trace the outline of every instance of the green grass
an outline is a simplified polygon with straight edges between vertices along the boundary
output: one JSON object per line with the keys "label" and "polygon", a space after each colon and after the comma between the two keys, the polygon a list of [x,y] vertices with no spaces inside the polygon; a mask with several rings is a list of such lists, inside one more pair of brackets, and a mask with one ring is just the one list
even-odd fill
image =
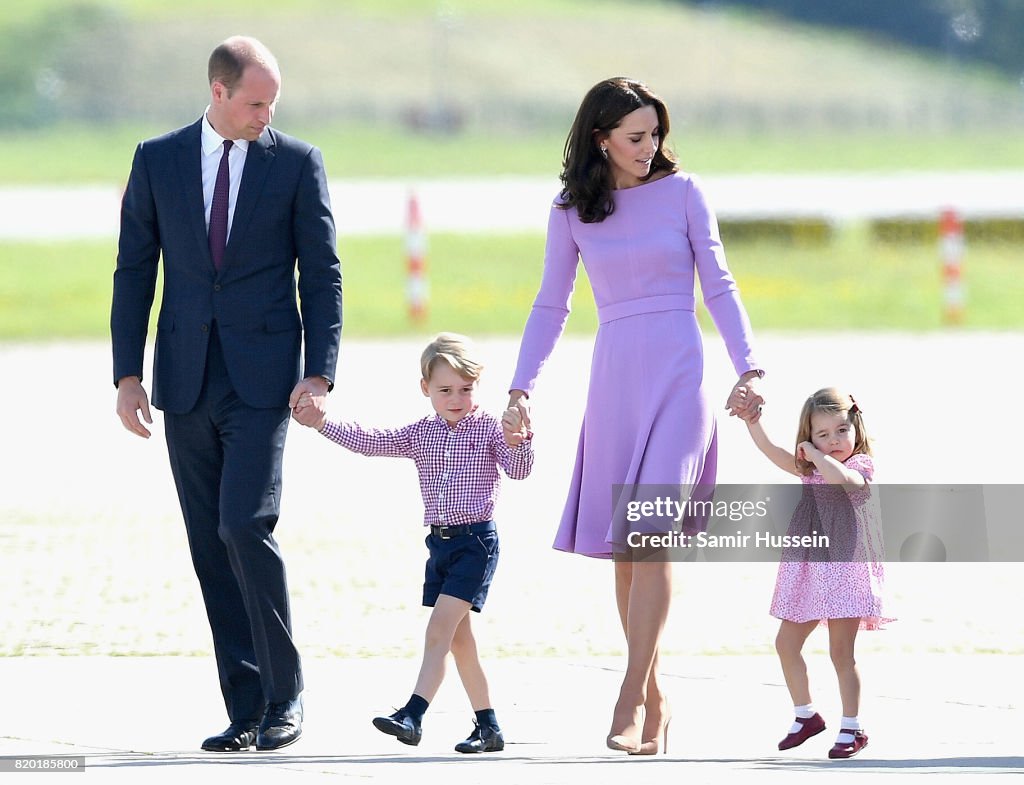
{"label": "green grass", "polygon": [[[725,236],[731,267],[740,287],[754,329],[813,330],[885,329],[923,331],[944,327],[944,289],[938,249],[927,245],[890,245],[871,242],[860,228],[852,227],[840,233],[833,244],[822,246],[785,246],[751,242],[730,244]],[[1021,329],[1024,325],[1024,312],[1013,289],[1005,284],[1019,274],[1020,250],[1009,244],[979,244],[969,246],[963,268],[967,297],[964,327],[978,329]]]}
{"label": "green grass", "polygon": [[[255,16],[274,16],[283,14],[310,14],[343,11],[364,13],[376,16],[402,16],[413,14],[429,16],[448,12],[482,14],[507,13],[509,6],[502,0],[389,0],[291,0],[284,5],[278,0],[228,0],[217,5],[222,12],[240,11]],[[175,0],[174,4],[161,0],[94,0],[90,4],[97,7],[107,8],[134,19],[175,20],[185,16],[205,17],[211,15],[211,4],[206,0]],[[85,5],[81,0],[5,0],[0,24],[27,21],[65,10],[74,3]],[[547,14],[562,14],[594,8],[594,0],[517,0],[515,7],[519,12],[542,11]]]}
{"label": "green grass", "polygon": [[[280,57],[285,77],[277,125],[322,147],[331,177],[409,177],[558,174],[565,135],[582,94],[599,78],[620,72],[643,77],[668,100],[673,119],[672,142],[685,167],[698,173],[1003,169],[1024,169],[1024,139],[1019,85],[1013,79],[976,67],[952,67],[949,62],[846,33],[801,28],[765,18],[668,2],[529,0],[513,4],[490,0],[294,0],[225,0],[213,9],[205,0],[7,0],[0,17],[0,89],[10,116],[38,129],[0,132],[0,184],[124,182],[136,142],[197,118],[205,103],[204,66],[208,44],[239,28],[265,37]],[[426,134],[403,128],[401,118],[432,105],[442,93],[456,104],[466,124],[464,133]],[[48,103],[36,94],[39,73],[60,76],[61,92]],[[452,16],[446,45],[440,45],[438,13]],[[643,18],[644,35],[621,36],[622,27]]]}
{"label": "green grass", "polygon": [[[943,288],[937,250],[924,246],[889,246],[871,243],[864,232],[853,229],[842,232],[831,245],[803,246],[767,241],[726,243],[730,262],[755,329],[792,330],[888,329],[926,331],[943,327]],[[346,336],[356,337],[397,336],[447,329],[478,335],[512,335],[520,333],[540,279],[544,241],[541,235],[444,235],[431,236],[427,258],[430,294],[427,320],[411,323],[406,300],[406,261],[401,237],[342,238],[340,245],[344,275]],[[40,340],[60,338],[106,338],[115,250],[112,242],[50,244],[0,244],[0,340]],[[1024,329],[1024,313],[1013,288],[1006,285],[1017,273],[1020,252],[1010,245],[976,244],[969,247],[964,270],[968,301],[964,327],[978,329]],[[596,328],[596,313],[585,277],[581,274],[567,331],[586,335]],[[702,323],[710,330],[710,321],[701,313]]]}
{"label": "green grass", "polygon": [[[672,133],[672,145],[685,169],[706,175],[714,173],[783,173],[1024,169],[1024,135],[1011,136],[981,131],[951,135],[852,134],[803,134],[750,136],[688,132],[683,128]],[[395,177],[549,176],[554,181],[560,171],[564,136],[556,131],[503,136],[479,132],[447,136],[419,134],[397,128],[374,128],[355,126],[281,128],[321,147],[331,179]],[[39,131],[0,134],[0,183],[7,185],[105,183],[123,183],[127,177],[135,145],[141,140],[168,130],[155,126],[134,125],[108,128],[58,128]]]}

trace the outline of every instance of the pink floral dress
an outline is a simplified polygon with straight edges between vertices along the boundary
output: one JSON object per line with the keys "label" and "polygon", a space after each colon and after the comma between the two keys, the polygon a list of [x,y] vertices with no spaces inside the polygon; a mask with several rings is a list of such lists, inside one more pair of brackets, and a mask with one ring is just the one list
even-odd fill
{"label": "pink floral dress", "polygon": [[[832,535],[831,559],[816,561],[795,559],[784,554],[779,566],[770,612],[775,618],[800,623],[817,620],[827,623],[828,619],[861,618],[860,629],[878,629],[894,619],[883,616],[884,552],[882,543],[879,507],[871,486],[874,468],[871,456],[856,453],[845,461],[845,466],[861,473],[868,482],[863,488],[847,492],[837,486],[828,486],[823,476],[815,469],[811,475],[802,477],[805,493],[804,500],[794,514],[788,533],[798,535],[808,533],[808,517],[813,518],[815,527]],[[826,494],[845,495],[841,504]]]}

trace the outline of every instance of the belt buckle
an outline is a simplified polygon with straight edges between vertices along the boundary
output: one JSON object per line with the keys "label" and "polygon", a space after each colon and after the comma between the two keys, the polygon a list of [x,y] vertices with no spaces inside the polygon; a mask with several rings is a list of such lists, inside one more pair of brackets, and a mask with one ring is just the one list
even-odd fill
{"label": "belt buckle", "polygon": [[438,536],[443,540],[448,540],[452,538],[452,536],[449,532],[449,526],[440,526]]}

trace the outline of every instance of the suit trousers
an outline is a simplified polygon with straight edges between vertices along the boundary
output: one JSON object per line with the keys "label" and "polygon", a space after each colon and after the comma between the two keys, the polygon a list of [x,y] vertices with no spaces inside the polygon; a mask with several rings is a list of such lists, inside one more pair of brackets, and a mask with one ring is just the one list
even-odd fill
{"label": "suit trousers", "polygon": [[232,721],[259,719],[266,704],[291,700],[303,690],[300,659],[291,634],[290,607],[284,562],[273,533],[278,520],[282,482],[282,460],[290,413],[288,408],[257,409],[247,406],[233,390],[215,325],[210,336],[203,387],[195,407],[186,414],[165,414],[165,430],[170,462],[184,519],[194,568],[198,577],[212,633],[219,677],[228,715]]}

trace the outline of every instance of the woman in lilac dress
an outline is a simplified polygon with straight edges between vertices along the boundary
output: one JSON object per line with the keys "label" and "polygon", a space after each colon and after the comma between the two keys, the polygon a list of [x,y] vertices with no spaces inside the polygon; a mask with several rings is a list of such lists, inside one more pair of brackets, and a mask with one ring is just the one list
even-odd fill
{"label": "woman in lilac dress", "polygon": [[616,602],[627,640],[628,659],[607,742],[610,748],[640,755],[665,751],[670,710],[658,680],[658,649],[671,598],[671,562],[646,550],[642,560],[627,541],[628,528],[613,507],[613,487],[625,485],[640,492],[652,485],[690,486],[714,484],[717,458],[715,417],[705,387],[702,340],[695,313],[694,282],[699,277],[703,298],[723,339],[739,378],[728,399],[729,413],[756,421],[762,400],[755,380],[763,374],[753,357],[750,326],[726,262],[715,218],[696,179],[680,171],[672,154],[662,146],[670,128],[666,105],[641,82],[616,77],[595,85],[583,100],[566,143],[562,190],[551,207],[542,282],[525,328],[510,394],[512,406],[532,392],[537,376],[561,334],[568,315],[578,262],[582,259],[595,296],[600,324],[595,340],[588,395],[574,472],[554,548],[606,559],[614,556]]}

